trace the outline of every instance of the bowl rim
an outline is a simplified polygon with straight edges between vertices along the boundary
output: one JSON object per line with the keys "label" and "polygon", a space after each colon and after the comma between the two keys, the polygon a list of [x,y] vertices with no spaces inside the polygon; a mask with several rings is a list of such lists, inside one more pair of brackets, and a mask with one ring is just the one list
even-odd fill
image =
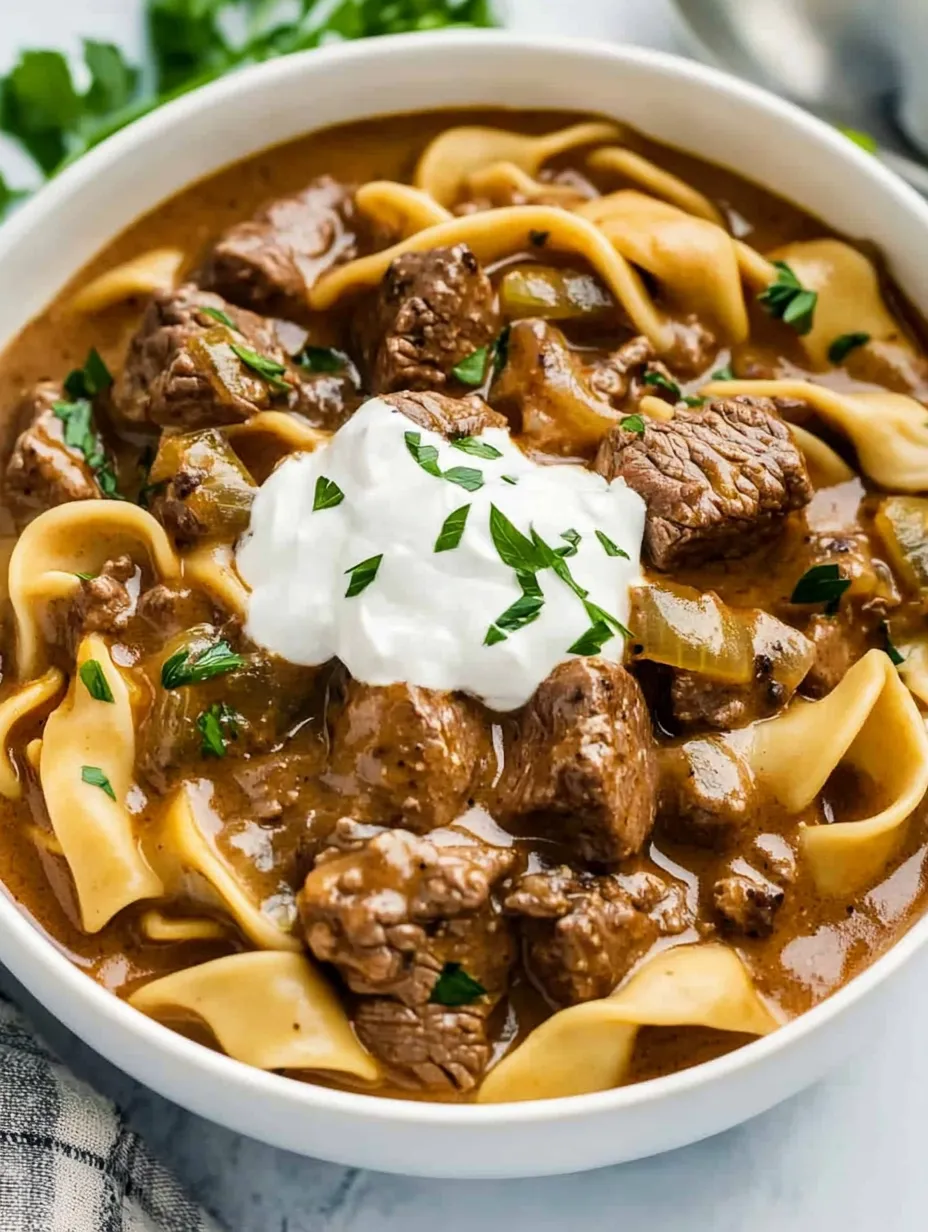
{"label": "bowl rim", "polygon": [[[482,1105],[413,1101],[329,1087],[259,1070],[195,1042],[139,1012],[73,964],[4,887],[0,885],[0,929],[20,951],[11,969],[31,991],[28,968],[40,968],[61,988],[62,998],[81,1003],[92,1017],[109,1022],[125,1040],[134,1040],[164,1063],[198,1071],[249,1098],[269,1097],[292,1111],[330,1112],[369,1121],[437,1126],[514,1126],[533,1122],[566,1121],[658,1103],[753,1068],[803,1040],[849,1009],[899,970],[928,939],[928,911],[870,965],[830,996],[767,1036],[752,1041],[720,1057],[659,1078],[595,1093],[533,1101]],[[831,126],[776,95],[715,68],[667,52],[588,39],[525,35],[503,30],[459,30],[385,36],[323,47],[254,65],[176,99],[116,133],[49,182],[0,229],[0,266],[24,234],[49,223],[75,192],[166,128],[180,131],[187,120],[264,77],[285,86],[324,63],[337,62],[350,69],[359,62],[416,54],[427,56],[465,45],[525,56],[558,53],[639,66],[680,86],[691,82],[727,96],[733,104],[765,112],[784,128],[797,130],[852,165],[859,182],[867,181],[876,201],[890,198],[928,228],[928,203],[884,165]],[[132,1058],[113,1059],[113,1050],[76,1031],[82,1040],[131,1075],[143,1068]],[[68,1028],[78,1015],[48,1011]],[[47,1010],[46,998],[34,994]]]}

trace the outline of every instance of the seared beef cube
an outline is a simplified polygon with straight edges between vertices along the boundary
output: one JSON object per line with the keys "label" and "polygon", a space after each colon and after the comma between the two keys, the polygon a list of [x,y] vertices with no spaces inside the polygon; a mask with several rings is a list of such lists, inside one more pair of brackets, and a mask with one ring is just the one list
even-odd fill
{"label": "seared beef cube", "polygon": [[690,380],[704,373],[717,356],[718,341],[708,328],[695,316],[691,315],[684,320],[669,323],[673,338],[671,348],[663,356],[665,362],[678,380]]}
{"label": "seared beef cube", "polygon": [[74,597],[68,601],[68,619],[71,630],[71,641],[74,646],[88,633],[117,634],[124,631],[136,608],[138,593],[137,567],[127,554],[105,562],[96,578],[80,579],[80,588]]}
{"label": "seared beef cube", "polygon": [[201,624],[211,624],[214,617],[213,604],[203,592],[181,585],[172,585],[160,583],[142,593],[138,600],[135,615],[146,626],[145,632],[157,645],[162,645],[182,631]]}
{"label": "seared beef cube", "polygon": [[308,875],[298,901],[308,945],[318,960],[334,964],[353,992],[394,996],[410,1006],[427,1004],[445,963],[454,961],[488,988],[483,976],[498,963],[488,952],[499,946],[505,954],[509,948],[506,932],[491,905],[491,889],[514,863],[512,851],[483,845],[439,845],[403,830],[386,830],[363,842],[357,851],[324,854]]}
{"label": "seared beef cube", "polygon": [[356,339],[369,389],[375,393],[407,389],[444,389],[453,381],[452,368],[475,351],[489,344],[500,329],[492,285],[471,250],[463,243],[452,247],[402,254],[391,263],[375,296],[358,314],[355,320]]}
{"label": "seared beef cube", "polygon": [[447,824],[466,811],[468,793],[476,771],[487,752],[487,728],[475,705],[462,695],[403,684],[372,686],[351,680],[347,685],[344,705],[334,725],[330,762],[325,784],[345,798],[343,811],[358,819],[385,825],[404,824],[419,834]]}
{"label": "seared beef cube", "polygon": [[417,392],[401,392],[385,395],[383,399],[406,417],[422,428],[439,433],[449,439],[478,435],[487,428],[506,428],[508,424],[505,417],[492,410],[480,397],[472,394],[460,399],[429,391]]}
{"label": "seared beef cube", "polygon": [[298,318],[307,311],[307,292],[326,270],[359,256],[358,230],[364,225],[354,203],[354,190],[326,175],[315,179],[300,193],[270,202],[254,218],[231,227],[216,241],[197,277],[202,286],[218,293],[233,303],[265,314]]}
{"label": "seared beef cube", "polygon": [[716,558],[742,555],[782,528],[784,516],[809,502],[812,490],[803,459],[771,403],[764,399],[718,400],[699,410],[678,411],[670,421],[647,420],[642,435],[618,425],[601,444],[594,467],[610,481],[621,476],[646,502],[645,550],[652,565],[663,571]]}
{"label": "seared beef cube", "polygon": [[660,793],[658,816],[660,826],[676,840],[711,848],[720,848],[728,845],[756,812],[758,805],[758,791],[751,770],[734,748],[718,737],[712,736],[662,748],[660,756]]}
{"label": "seared beef cube", "polygon": [[750,937],[761,937],[769,935],[773,928],[775,914],[784,900],[784,890],[741,860],[737,862],[738,870],[716,881],[713,888],[713,903],[716,911],[721,918],[723,927]]}
{"label": "seared beef cube", "polygon": [[815,650],[814,661],[800,688],[801,694],[813,698],[820,698],[828,694],[839,684],[850,667],[871,648],[871,640],[867,627],[860,622],[860,616],[849,607],[832,616],[817,614],[810,618],[803,631],[812,642]]}
{"label": "seared beef cube", "polygon": [[653,733],[646,703],[638,682],[623,667],[602,658],[582,658],[563,663],[541,684],[521,715],[519,734],[507,755],[505,769],[498,788],[500,813],[511,817],[534,813],[557,817],[557,836],[571,843],[581,859],[611,864],[639,851],[650,833],[655,816],[656,772]]}
{"label": "seared beef cube", "polygon": [[445,1007],[436,1003],[413,1007],[386,998],[371,998],[360,1002],[355,1015],[354,1024],[360,1042],[389,1069],[394,1080],[401,1085],[446,1093],[471,1091],[478,1085],[489,1062],[491,1049],[487,1033],[488,1006],[478,1004],[461,1007]]}
{"label": "seared beef cube", "polygon": [[26,395],[15,412],[19,432],[7,464],[4,484],[5,498],[20,528],[39,513],[58,505],[72,501],[101,498],[102,493],[83,452],[65,442],[65,424],[53,410],[54,403],[71,401],[58,382],[41,382]]}
{"label": "seared beef cube", "polygon": [[[640,379],[651,365],[655,357],[653,345],[645,336],[639,335],[629,340],[611,354],[593,363],[589,369],[589,385],[594,394],[608,402],[614,407],[621,408],[634,389],[640,395]],[[646,392],[659,392],[656,388]]]}
{"label": "seared beef cube", "polygon": [[679,728],[705,727],[721,730],[731,730],[771,716],[784,707],[790,698],[790,690],[772,677],[773,662],[760,655],[755,663],[755,678],[746,684],[733,684],[714,680],[700,673],[682,670],[674,672],[670,690],[672,719]]}
{"label": "seared beef cube", "polygon": [[[553,1004],[565,1006],[608,996],[664,931],[681,931],[684,926],[681,895],[650,873],[627,879],[574,872],[564,867],[547,872],[522,875],[504,902],[505,910],[522,918],[519,923],[525,943],[526,963],[530,974]],[[649,914],[663,900],[674,898],[673,910]]]}

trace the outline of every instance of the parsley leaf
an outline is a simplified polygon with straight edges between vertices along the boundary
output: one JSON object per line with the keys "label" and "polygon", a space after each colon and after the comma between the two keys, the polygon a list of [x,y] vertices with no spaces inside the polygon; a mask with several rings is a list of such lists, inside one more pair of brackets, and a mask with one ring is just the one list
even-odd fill
{"label": "parsley leaf", "polygon": [[488,347],[484,346],[472,352],[452,368],[452,374],[461,382],[466,385],[475,386],[482,384],[486,370],[488,354]]}
{"label": "parsley leaf", "polygon": [[244,657],[232,651],[231,646],[224,638],[214,644],[192,654],[188,648],[182,648],[169,657],[162,666],[161,683],[163,688],[172,689],[203,682],[241,667],[245,662]]}
{"label": "parsley leaf", "polygon": [[898,666],[905,662],[905,656],[901,654],[892,641],[889,626],[887,622],[883,621],[880,627],[883,639],[883,648],[893,665]]}
{"label": "parsley leaf", "polygon": [[289,392],[292,388],[289,383],[281,379],[287,370],[285,365],[258,353],[248,347],[233,342],[228,345],[236,356],[249,368],[259,375],[277,392]]}
{"label": "parsley leaf", "polygon": [[825,604],[824,615],[833,615],[838,611],[841,597],[851,584],[850,579],[842,576],[838,565],[829,563],[813,566],[800,577],[793,590],[790,601],[796,604]]}
{"label": "parsley leaf", "polygon": [[95,659],[88,659],[81,666],[79,670],[79,676],[91,697],[95,700],[110,703],[114,703],[114,697],[100,663]]}
{"label": "parsley leaf", "polygon": [[139,70],[125,61],[120,49],[112,43],[84,39],[84,59],[91,77],[91,85],[84,99],[85,109],[96,115],[106,115],[127,105],[135,93],[139,78]]}
{"label": "parsley leaf", "polygon": [[833,340],[828,349],[828,359],[835,364],[841,364],[851,351],[870,342],[871,334],[864,332],[853,332],[838,336]]}
{"label": "parsley leaf", "polygon": [[598,529],[595,532],[597,538],[608,556],[613,557],[620,557],[627,560],[629,557],[627,553],[616,545],[605,533]]}
{"label": "parsley leaf", "polygon": [[518,483],[518,479],[514,476],[510,475],[502,475],[501,477],[502,481],[510,485],[514,486]]}
{"label": "parsley leaf", "polygon": [[81,777],[83,782],[100,788],[113,800],[116,800],[115,792],[107,776],[99,767],[83,765],[81,769]]}
{"label": "parsley leaf", "polygon": [[570,557],[577,554],[581,536],[575,529],[571,528],[566,531],[561,533],[560,537],[566,541],[567,546],[556,548],[556,554],[562,557]]}
{"label": "parsley leaf", "polygon": [[438,464],[438,450],[434,445],[421,445],[421,433],[413,431],[405,431],[404,438],[407,448],[411,455],[421,468],[434,477],[442,477],[442,473]]}
{"label": "parsley leaf", "polygon": [[731,381],[737,379],[730,362],[724,366],[714,370],[711,374],[713,380],[724,381]]}
{"label": "parsley leaf", "polygon": [[469,492],[475,492],[483,486],[484,480],[482,472],[474,468],[466,467],[453,467],[442,473],[441,477]]}
{"label": "parsley leaf", "polygon": [[90,399],[108,389],[113,383],[114,379],[105,362],[95,348],[91,348],[82,368],[72,370],[65,379],[64,387],[72,399]]}
{"label": "parsley leaf", "polygon": [[651,369],[644,374],[642,380],[643,384],[657,388],[667,393],[676,401],[681,400],[681,393],[680,386],[674,381],[659,371]]}
{"label": "parsley leaf", "polygon": [[463,536],[467,519],[471,506],[464,505],[450,513],[444,522],[433,549],[436,553],[454,549],[458,547]]}
{"label": "parsley leaf", "polygon": [[793,270],[785,261],[772,262],[778,271],[776,281],[758,295],[758,299],[772,317],[779,319],[793,328],[799,336],[809,333],[812,327],[818,298],[818,292],[803,287]]}
{"label": "parsley leaf", "polygon": [[60,52],[48,50],[27,50],[22,53],[17,63],[5,79],[0,104],[0,129],[17,138],[46,174],[51,173],[64,159],[68,150],[68,136],[77,126],[83,111],[82,101],[75,88],[67,61]]}
{"label": "parsley leaf", "polygon": [[487,646],[491,646],[507,639],[507,635],[496,627],[495,625],[491,625],[488,630],[485,636],[483,645]]}
{"label": "parsley leaf", "polygon": [[342,503],[345,498],[344,493],[334,481],[320,475],[317,479],[314,491],[313,512],[333,508]]}
{"label": "parsley leaf", "polygon": [[485,994],[487,990],[464,970],[460,963],[446,961],[429,997],[430,1003],[439,1004],[448,1007],[458,1007],[470,1004]]}
{"label": "parsley leaf", "polygon": [[224,310],[208,305],[197,305],[198,311],[223,325],[235,333],[240,333],[240,331],[230,316]]}
{"label": "parsley leaf", "polygon": [[344,571],[351,576],[349,585],[345,593],[345,597],[353,597],[359,594],[369,586],[375,579],[384,555],[380,553]]}
{"label": "parsley leaf", "polygon": [[472,436],[453,438],[451,442],[452,447],[470,455],[483,459],[492,460],[502,457],[502,452],[492,445],[481,441]]}
{"label": "parsley leaf", "polygon": [[616,635],[605,621],[597,621],[568,648],[568,653],[583,656],[589,656],[598,654],[604,645]]}
{"label": "parsley leaf", "polygon": [[488,641],[492,631],[501,632],[505,635],[516,631],[535,621],[539,616],[544,603],[544,596],[534,574],[519,574],[518,579],[523,591],[522,596],[507,608],[491,625],[484,640],[484,644],[494,644]]}
{"label": "parsley leaf", "polygon": [[634,414],[623,417],[620,421],[620,426],[624,429],[640,436],[644,435],[646,427],[644,417],[639,414]]}
{"label": "parsley leaf", "polygon": [[540,554],[535,544],[518,530],[508,518],[495,505],[491,504],[489,519],[490,532],[496,551],[503,563],[518,573],[534,573],[548,564]]}
{"label": "parsley leaf", "polygon": [[201,712],[196,721],[196,726],[201,736],[201,753],[205,756],[225,757],[227,748],[227,736],[233,739],[237,738],[240,716],[224,702],[211,704],[208,709]]}
{"label": "parsley leaf", "polygon": [[296,362],[307,371],[318,373],[330,373],[342,370],[347,364],[347,358],[344,353],[332,348],[306,345],[296,357]]}

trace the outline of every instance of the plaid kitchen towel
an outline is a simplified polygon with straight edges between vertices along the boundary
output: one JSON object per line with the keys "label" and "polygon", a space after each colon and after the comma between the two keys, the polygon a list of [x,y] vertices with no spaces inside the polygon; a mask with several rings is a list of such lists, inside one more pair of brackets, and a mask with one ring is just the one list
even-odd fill
{"label": "plaid kitchen towel", "polygon": [[71,1074],[36,1037],[19,1011],[0,997],[0,1232],[219,1232],[218,1227],[184,1193],[175,1178],[150,1156],[139,1137],[128,1129],[113,1105]]}

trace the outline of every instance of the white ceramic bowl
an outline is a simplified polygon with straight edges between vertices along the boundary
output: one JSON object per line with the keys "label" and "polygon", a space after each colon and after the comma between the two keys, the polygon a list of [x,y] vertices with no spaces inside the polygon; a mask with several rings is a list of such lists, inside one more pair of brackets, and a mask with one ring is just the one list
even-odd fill
{"label": "white ceramic bowl", "polygon": [[[231,161],[313,129],[380,113],[469,104],[581,109],[609,114],[782,193],[849,235],[870,238],[882,248],[897,280],[915,303],[928,310],[928,204],[839,133],[770,95],[705,67],[645,50],[475,32],[408,36],[340,46],[262,65],[179,100],[110,140],[55,180],[0,232],[0,343],[10,339],[107,240],[158,201]],[[875,1032],[888,1000],[887,982],[928,938],[928,918],[921,921],[880,961],[829,1000],[778,1032],[710,1063],[646,1084],[558,1101],[474,1107],[396,1101],[330,1090],[251,1069],[181,1037],[131,1009],[73,967],[0,895],[0,959],[55,1016],[111,1061],[169,1098],[214,1121],[284,1148],[347,1164],[426,1176],[507,1177],[578,1171],[668,1150],[731,1127],[803,1088]]]}

